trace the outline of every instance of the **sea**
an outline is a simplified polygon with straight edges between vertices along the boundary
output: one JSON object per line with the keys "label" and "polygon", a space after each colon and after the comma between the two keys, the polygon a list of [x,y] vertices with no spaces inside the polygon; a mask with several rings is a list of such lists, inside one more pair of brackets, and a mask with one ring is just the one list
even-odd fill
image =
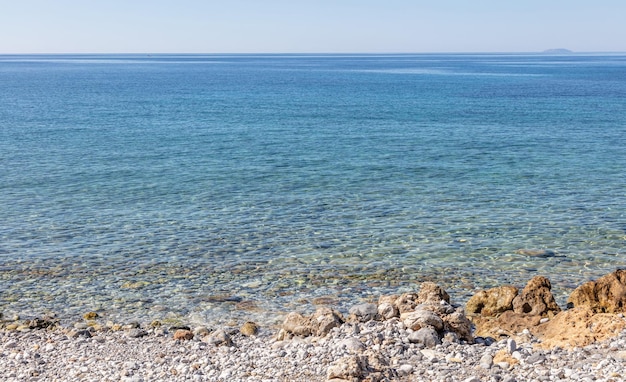
{"label": "sea", "polygon": [[219,325],[254,320],[263,324],[278,323],[288,311],[310,312],[324,304],[346,313],[351,305],[375,301],[382,295],[416,291],[424,280],[436,282],[449,292],[452,302],[462,306],[477,290],[504,285],[524,286],[534,275],[547,276],[562,308],[574,287],[626,266],[626,54],[211,54],[0,55],[0,311],[5,319],[54,316],[65,322],[81,321],[84,313],[95,311],[103,322],[161,321]]}

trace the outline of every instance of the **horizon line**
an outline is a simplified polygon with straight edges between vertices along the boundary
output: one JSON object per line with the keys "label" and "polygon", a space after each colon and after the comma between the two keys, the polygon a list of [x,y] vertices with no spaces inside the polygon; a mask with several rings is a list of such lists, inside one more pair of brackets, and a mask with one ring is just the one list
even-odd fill
{"label": "horizon line", "polygon": [[419,51],[411,52],[407,51],[387,52],[380,51],[344,52],[277,52],[196,52],[68,52],[0,52],[0,55],[125,55],[123,54],[132,55],[356,55],[400,55],[423,54],[536,54],[559,55],[594,54],[626,54],[626,51],[576,51],[556,49],[548,49],[541,51]]}

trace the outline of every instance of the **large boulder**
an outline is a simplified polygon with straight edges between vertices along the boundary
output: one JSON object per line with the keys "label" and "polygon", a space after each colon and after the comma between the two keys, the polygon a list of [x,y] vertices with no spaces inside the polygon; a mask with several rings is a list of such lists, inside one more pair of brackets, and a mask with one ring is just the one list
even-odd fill
{"label": "large boulder", "polygon": [[479,314],[485,316],[496,316],[508,310],[513,310],[513,301],[519,292],[518,288],[511,286],[501,286],[494,288],[483,290],[478,292],[470,298],[465,307],[465,311],[470,315],[475,314]]}
{"label": "large boulder", "polygon": [[475,327],[474,336],[499,338],[505,336],[514,336],[525,329],[534,330],[541,322],[542,318],[552,317],[561,310],[556,303],[551,291],[551,282],[543,276],[534,276],[521,292],[517,292],[516,287],[506,286],[483,291],[472,297],[466,306]]}
{"label": "large boulder", "polygon": [[626,312],[626,270],[619,269],[614,272],[604,276],[595,281],[591,281],[581,285],[573,291],[568,300],[568,305],[572,305],[575,307],[581,307],[585,306],[597,313],[622,313]]}
{"label": "large boulder", "polygon": [[553,348],[557,346],[566,348],[575,346],[582,347],[614,337],[623,331],[626,327],[626,320],[616,314],[602,313],[596,313],[586,305],[561,312],[549,321],[538,326],[534,333],[542,339],[540,347],[549,348]]}
{"label": "large boulder", "polygon": [[513,300],[513,309],[516,313],[534,316],[550,317],[562,310],[557,304],[551,292],[551,283],[546,277],[540,276],[535,276],[529,281],[525,287]]}

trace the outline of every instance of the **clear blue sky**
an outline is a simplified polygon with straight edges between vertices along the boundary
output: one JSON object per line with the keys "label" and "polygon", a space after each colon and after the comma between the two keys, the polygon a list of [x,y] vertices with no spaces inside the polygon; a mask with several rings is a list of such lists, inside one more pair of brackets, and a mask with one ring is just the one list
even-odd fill
{"label": "clear blue sky", "polygon": [[0,0],[0,53],[137,53],[310,52],[531,52],[554,48],[566,48],[579,52],[626,51],[626,1],[619,0],[306,0],[10,0]]}

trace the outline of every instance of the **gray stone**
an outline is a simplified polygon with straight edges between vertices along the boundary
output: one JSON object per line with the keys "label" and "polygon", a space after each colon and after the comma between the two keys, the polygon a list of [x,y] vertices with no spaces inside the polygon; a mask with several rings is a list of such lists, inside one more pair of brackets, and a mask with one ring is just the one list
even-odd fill
{"label": "gray stone", "polygon": [[493,358],[489,353],[485,353],[481,358],[479,362],[480,367],[484,368],[485,369],[490,369],[493,365]]}
{"label": "gray stone", "polygon": [[403,314],[401,317],[405,326],[410,329],[414,330],[418,330],[425,327],[430,327],[436,330],[440,330],[443,329],[443,320],[435,313],[431,311],[423,309],[419,309],[413,312]]}
{"label": "gray stone", "polygon": [[440,339],[437,332],[433,329],[428,327],[424,327],[420,329],[409,334],[408,339],[410,343],[421,344],[428,348],[432,348],[441,343]]}
{"label": "gray stone", "polygon": [[405,376],[410,375],[413,371],[413,366],[409,364],[402,364],[397,370],[399,376]]}
{"label": "gray stone", "polygon": [[376,319],[378,314],[378,308],[375,304],[367,303],[359,304],[352,307],[349,311],[350,315],[354,315],[359,322],[365,322]]}
{"label": "gray stone", "polygon": [[129,331],[128,330],[127,336],[130,338],[140,338],[145,336],[149,334],[148,333],[146,330],[140,329],[133,329]]}
{"label": "gray stone", "polygon": [[364,350],[366,347],[359,339],[354,337],[350,337],[343,340],[338,343],[337,346],[338,349],[342,349],[344,348],[348,350],[356,352]]}
{"label": "gray stone", "polygon": [[517,350],[517,346],[515,340],[511,338],[508,338],[506,344],[506,349],[508,354],[512,354]]}
{"label": "gray stone", "polygon": [[526,359],[526,363],[531,364],[535,364],[544,362],[546,358],[545,357],[545,356],[539,353],[535,353],[531,355]]}
{"label": "gray stone", "polygon": [[230,335],[223,330],[219,329],[211,333],[209,336],[205,337],[207,342],[216,346],[232,346],[233,344]]}
{"label": "gray stone", "polygon": [[384,303],[379,304],[377,309],[378,313],[382,318],[387,320],[398,316],[399,313],[397,308],[392,304],[387,302],[382,302]]}

